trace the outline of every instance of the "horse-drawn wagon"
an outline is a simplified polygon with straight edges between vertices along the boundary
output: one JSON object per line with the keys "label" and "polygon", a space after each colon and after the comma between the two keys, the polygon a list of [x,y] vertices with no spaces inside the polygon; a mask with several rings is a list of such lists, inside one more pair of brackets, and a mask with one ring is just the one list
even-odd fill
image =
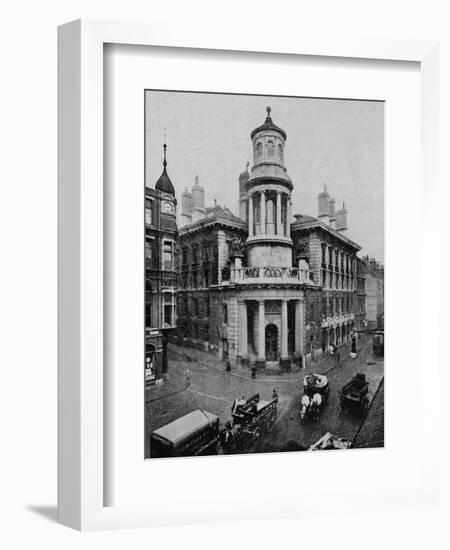
{"label": "horse-drawn wagon", "polygon": [[304,377],[303,382],[303,395],[301,401],[301,408],[300,413],[301,419],[312,418],[317,420],[323,408],[328,402],[330,390],[328,379],[325,375],[313,374],[309,374]]}
{"label": "horse-drawn wagon", "polygon": [[369,406],[369,402],[368,391],[369,385],[364,374],[359,373],[354,376],[351,381],[344,385],[340,393],[340,399],[341,409],[345,412],[356,412],[363,416],[367,414]]}
{"label": "horse-drawn wagon", "polygon": [[221,443],[224,454],[230,454],[244,452],[265,433],[273,427],[277,417],[278,398],[275,397],[269,401],[260,400],[260,394],[255,394],[245,399],[235,400],[232,409],[232,420],[227,422],[225,426],[221,429]]}

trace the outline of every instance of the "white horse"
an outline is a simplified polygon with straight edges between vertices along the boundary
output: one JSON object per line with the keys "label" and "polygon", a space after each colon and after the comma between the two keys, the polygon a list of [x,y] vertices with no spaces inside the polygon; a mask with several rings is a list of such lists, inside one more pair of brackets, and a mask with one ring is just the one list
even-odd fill
{"label": "white horse", "polygon": [[322,405],[322,400],[323,402],[322,395],[319,393],[315,393],[312,398],[311,403],[312,410],[313,414],[313,417],[317,420],[319,416],[319,412]]}
{"label": "white horse", "polygon": [[300,416],[302,420],[304,419],[311,404],[311,401],[308,395],[304,394],[302,397],[301,402],[301,407]]}

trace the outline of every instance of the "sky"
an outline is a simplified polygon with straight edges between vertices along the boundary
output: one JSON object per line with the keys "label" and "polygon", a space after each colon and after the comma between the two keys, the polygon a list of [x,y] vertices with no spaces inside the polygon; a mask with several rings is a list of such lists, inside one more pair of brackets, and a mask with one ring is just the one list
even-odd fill
{"label": "sky", "polygon": [[382,262],[384,257],[384,103],[371,101],[216,94],[181,92],[147,91],[145,95],[146,139],[146,185],[153,188],[162,171],[164,133],[167,141],[167,170],[174,187],[180,205],[182,190],[192,188],[196,174],[205,190],[206,207],[216,203],[226,206],[238,216],[239,174],[244,171],[248,160],[252,166],[253,153],[250,132],[265,121],[266,106],[270,105],[273,122],[287,133],[285,152],[285,165],[293,183],[292,213],[317,216],[317,196],[325,184],[331,197],[336,198],[336,210],[345,202],[348,226],[347,236],[362,246],[360,256],[367,254]]}

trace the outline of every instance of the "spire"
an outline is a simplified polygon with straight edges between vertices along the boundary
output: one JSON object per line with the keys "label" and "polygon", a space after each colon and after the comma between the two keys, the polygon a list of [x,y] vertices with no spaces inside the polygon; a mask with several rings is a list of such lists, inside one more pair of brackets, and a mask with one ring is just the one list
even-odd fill
{"label": "spire", "polygon": [[167,165],[166,154],[167,147],[166,138],[166,130],[164,127],[164,139],[163,150],[163,154],[164,158],[163,163],[164,170],[165,170]]}
{"label": "spire", "polygon": [[175,191],[172,183],[167,173],[166,169],[167,165],[166,152],[167,148],[166,137],[166,132],[164,128],[163,158],[163,171],[155,186],[155,189],[161,191],[174,195],[175,195]]}

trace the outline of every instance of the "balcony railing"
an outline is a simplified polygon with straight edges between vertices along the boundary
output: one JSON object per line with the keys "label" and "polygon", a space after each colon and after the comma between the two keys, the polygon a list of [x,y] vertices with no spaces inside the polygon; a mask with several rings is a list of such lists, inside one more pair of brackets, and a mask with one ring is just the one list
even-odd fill
{"label": "balcony railing", "polygon": [[246,267],[242,268],[232,268],[230,271],[230,282],[235,283],[244,284],[267,283],[267,282],[274,283],[280,282],[283,283],[292,283],[313,284],[310,278],[310,271],[292,267]]}

